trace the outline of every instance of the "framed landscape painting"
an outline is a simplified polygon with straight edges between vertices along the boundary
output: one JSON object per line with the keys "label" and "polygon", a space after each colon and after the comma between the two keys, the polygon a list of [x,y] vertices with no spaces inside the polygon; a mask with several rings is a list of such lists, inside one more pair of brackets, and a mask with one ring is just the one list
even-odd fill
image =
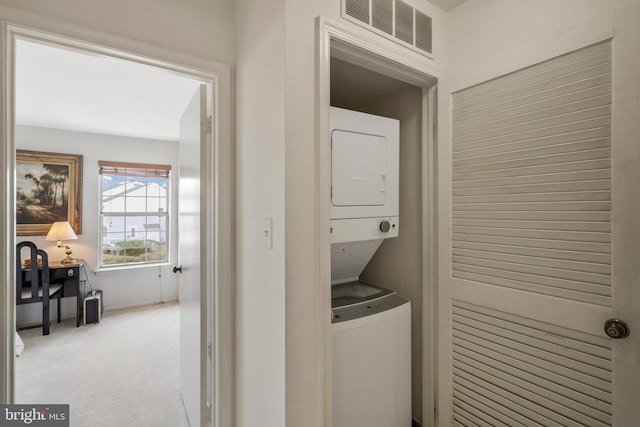
{"label": "framed landscape painting", "polygon": [[81,234],[82,206],[82,168],[83,159],[82,155],[16,150],[16,232],[18,236],[46,235],[54,221],[68,221],[77,235]]}

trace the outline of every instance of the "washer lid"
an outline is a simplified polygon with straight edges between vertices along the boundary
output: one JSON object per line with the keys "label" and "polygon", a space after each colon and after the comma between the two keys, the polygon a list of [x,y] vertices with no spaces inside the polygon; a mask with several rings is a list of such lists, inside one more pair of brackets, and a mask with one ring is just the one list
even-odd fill
{"label": "washer lid", "polygon": [[[388,311],[405,304],[410,304],[407,299],[395,293],[392,293],[382,298],[362,304],[353,305],[335,309],[332,309],[332,324],[337,324],[343,322],[359,319]],[[368,323],[373,321],[374,322],[381,321],[382,317],[375,319],[368,319]],[[342,329],[332,328],[334,333]],[[352,324],[351,327],[357,326]]]}
{"label": "washer lid", "polygon": [[332,304],[332,309],[354,305],[380,298],[394,293],[394,291],[365,282],[359,280],[331,286]]}

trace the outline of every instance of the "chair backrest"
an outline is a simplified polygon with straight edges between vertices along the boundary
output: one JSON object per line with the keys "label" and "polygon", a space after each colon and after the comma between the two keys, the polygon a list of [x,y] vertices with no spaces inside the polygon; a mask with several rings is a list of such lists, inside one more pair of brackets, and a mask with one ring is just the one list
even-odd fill
{"label": "chair backrest", "polygon": [[[44,250],[38,249],[34,243],[29,241],[25,241],[16,244],[16,297],[18,302],[31,300],[35,299],[45,301],[49,300],[49,279],[48,256]],[[26,273],[23,281],[21,252],[23,247],[28,247],[30,254],[31,264]],[[28,298],[22,298],[23,286],[29,283],[30,292]],[[38,266],[38,255],[42,260],[42,267]],[[39,293],[39,287],[43,289],[40,297]]]}

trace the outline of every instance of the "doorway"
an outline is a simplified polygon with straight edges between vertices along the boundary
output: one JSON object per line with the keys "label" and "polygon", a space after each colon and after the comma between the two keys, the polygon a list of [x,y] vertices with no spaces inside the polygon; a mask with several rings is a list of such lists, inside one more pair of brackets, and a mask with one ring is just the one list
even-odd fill
{"label": "doorway", "polygon": [[[62,36],[54,36],[19,27],[7,26],[5,34],[5,48],[11,59],[8,69],[12,70],[5,78],[5,87],[9,87],[13,96],[21,94],[15,92],[15,64],[18,40],[28,40],[48,45],[53,45],[91,57],[100,56],[112,61],[124,61],[133,66],[148,67],[205,84],[208,89],[205,109],[212,118],[211,125],[212,131],[206,141],[200,144],[201,159],[200,188],[201,194],[225,193],[219,200],[200,196],[196,202],[201,204],[201,234],[214,237],[200,247],[198,268],[202,273],[199,288],[201,315],[196,321],[203,332],[194,338],[200,351],[196,358],[203,362],[193,364],[200,378],[206,379],[195,385],[197,402],[195,414],[191,414],[192,424],[199,425],[201,417],[214,418],[226,417],[230,410],[230,397],[220,397],[222,391],[230,388],[230,369],[223,370],[224,376],[216,375],[220,368],[219,364],[229,363],[227,353],[232,350],[226,341],[218,341],[221,334],[226,337],[231,327],[229,309],[215,310],[218,305],[230,307],[229,295],[231,264],[227,256],[219,257],[217,248],[231,248],[230,234],[212,232],[218,229],[230,229],[219,225],[227,224],[231,217],[231,206],[227,190],[231,185],[230,133],[230,89],[229,67],[223,64],[207,63],[207,67],[190,68],[170,61],[150,59],[150,55],[143,49],[136,55],[103,47],[109,43],[84,42]],[[4,279],[0,313],[9,322],[3,322],[3,376],[1,396],[3,402],[14,402],[14,367],[15,293],[14,280],[15,214],[14,189],[16,136],[15,127],[15,100],[8,97],[5,104],[7,115],[3,117],[8,126],[4,135],[7,152],[3,163],[10,181],[3,187],[6,212],[6,229],[14,231],[8,235],[4,249],[7,274]],[[207,357],[207,347],[216,349],[215,356],[224,353],[222,357]],[[215,259],[218,269],[214,270],[206,260]],[[210,407],[218,408],[215,414],[206,414]],[[164,57],[171,58],[170,53],[165,53]]]}
{"label": "doorway", "polygon": [[[15,402],[22,404],[46,401],[46,396],[55,394],[59,402],[97,411],[112,406],[112,416],[121,416],[127,406],[118,404],[120,399],[135,400],[134,388],[113,380],[123,373],[133,379],[136,372],[165,371],[167,375],[155,377],[153,390],[165,390],[165,394],[149,394],[179,421],[184,417],[180,404],[169,396],[178,392],[178,383],[155,383],[160,379],[176,378],[178,370],[178,350],[185,333],[178,333],[172,321],[190,325],[186,330],[198,330],[199,323],[186,321],[181,314],[183,303],[172,317],[162,320],[164,310],[146,310],[148,321],[136,321],[135,327],[113,332],[118,338],[116,342],[104,334],[108,324],[121,316],[110,316],[141,305],[171,303],[184,300],[185,288],[178,289],[178,276],[171,273],[171,267],[178,264],[178,205],[182,205],[178,154],[180,142],[179,115],[200,83],[156,68],[106,56],[93,55],[52,44],[46,45],[28,38],[17,38],[16,53],[14,142],[17,152],[16,188],[23,198],[17,198],[18,212],[31,211],[23,207],[45,207],[41,197],[32,196],[22,180],[31,164],[20,161],[25,150],[35,153],[69,153],[82,156],[82,194],[78,192],[76,233],[80,239],[68,243],[82,264],[79,291],[81,298],[93,289],[103,292],[101,302],[108,311],[99,328],[94,325],[92,337],[84,330],[63,330],[54,325],[51,334],[44,339],[34,336],[40,329],[29,331],[22,328],[40,323],[38,304],[21,305],[16,308],[16,325],[26,344],[25,354],[16,360]],[[29,385],[39,366],[49,366],[55,350],[36,356],[31,353],[42,346],[50,346],[52,341],[58,341],[57,345],[73,348],[66,357],[57,358],[61,370],[84,376],[85,380],[73,384],[62,379],[46,394]],[[140,337],[151,337],[158,322],[164,322],[167,340],[157,340],[154,347],[174,363],[152,365],[155,358],[139,353],[146,346]],[[46,250],[52,267],[59,251],[52,243],[24,232],[19,215],[16,241],[30,240]],[[163,178],[147,169],[141,177],[141,169],[106,171],[103,161],[120,162],[120,168],[155,164],[170,169]],[[115,400],[106,398],[99,408],[85,402],[100,385],[118,390]],[[73,331],[82,335],[87,346],[97,334],[102,342],[112,342],[109,352],[95,352],[74,339]],[[76,299],[62,298],[62,314],[66,317],[76,312],[71,305]],[[155,216],[147,206],[157,202],[168,217]],[[154,403],[140,398],[136,407],[154,409]],[[127,336],[126,330],[136,332],[142,329],[147,330],[139,336]],[[40,388],[47,390],[46,371],[42,375]],[[82,355],[86,361],[73,363],[73,355]],[[118,350],[125,341],[129,343],[124,354]],[[56,156],[41,155],[52,163]],[[131,213],[146,210],[146,217]],[[99,381],[99,372],[110,372]],[[182,388],[182,393],[188,393],[190,385]]]}
{"label": "doorway", "polygon": [[411,406],[414,418],[422,420],[422,267],[422,220],[421,149],[422,89],[334,57],[331,61],[331,106],[398,120],[400,128],[399,155],[399,209],[401,214],[400,229],[397,237],[385,239],[359,275],[361,280],[390,289],[410,301],[411,309],[411,349],[412,399]]}
{"label": "doorway", "polygon": [[[417,61],[413,55],[396,46],[381,47],[380,40],[369,34],[347,29],[328,21],[321,21],[320,94],[318,143],[323,151],[329,138],[328,110],[330,105],[391,117],[388,105],[395,104],[394,110],[401,112],[400,169],[400,216],[407,215],[407,228],[401,225],[399,234],[413,234],[410,239],[391,239],[384,243],[363,272],[364,278],[410,297],[412,305],[416,309],[412,316],[412,327],[415,333],[412,340],[412,381],[413,419],[423,425],[433,425],[436,381],[435,312],[435,283],[436,271],[435,252],[437,245],[435,230],[435,153],[436,146],[434,126],[436,86],[439,72],[424,68],[425,60]],[[320,179],[319,200],[329,200],[330,157],[322,154],[319,161]],[[329,305],[330,259],[320,259],[321,271],[328,275],[320,278],[326,290],[320,299],[324,311]],[[408,259],[401,253],[415,255],[410,267],[401,274],[395,274],[404,267],[398,264],[401,258]],[[329,248],[328,237],[319,232],[317,239]],[[326,343],[330,343],[330,327],[322,332]],[[326,356],[325,365],[330,373],[330,357]],[[404,141],[402,135],[407,132],[414,135]],[[322,219],[329,219],[328,205]],[[326,384],[326,393],[331,394],[331,384]],[[410,188],[414,196],[402,192]],[[388,269],[387,262],[393,262],[394,266]],[[331,395],[325,395],[326,401],[331,401]]]}

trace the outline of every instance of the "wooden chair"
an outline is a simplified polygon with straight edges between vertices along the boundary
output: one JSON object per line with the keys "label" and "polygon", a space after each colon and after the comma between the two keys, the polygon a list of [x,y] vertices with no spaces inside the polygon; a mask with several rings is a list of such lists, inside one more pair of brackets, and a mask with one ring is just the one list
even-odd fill
{"label": "wooden chair", "polygon": [[[44,250],[38,249],[33,242],[25,241],[17,244],[16,251],[16,300],[17,305],[42,302],[42,319],[43,335],[48,335],[50,319],[49,301],[52,299],[58,299],[58,324],[61,320],[60,307],[60,303],[63,285],[59,284],[50,285],[49,278],[48,255]],[[30,253],[31,265],[23,270],[21,253],[23,247],[28,247]],[[38,255],[42,260],[42,265],[38,266]]]}

